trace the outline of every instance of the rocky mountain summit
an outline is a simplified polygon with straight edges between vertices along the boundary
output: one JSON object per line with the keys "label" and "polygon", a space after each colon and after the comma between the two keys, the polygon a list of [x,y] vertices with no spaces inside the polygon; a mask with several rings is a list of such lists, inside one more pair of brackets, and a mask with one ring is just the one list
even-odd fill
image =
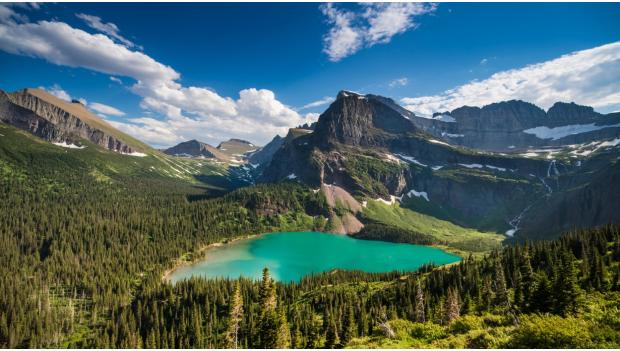
{"label": "rocky mountain summit", "polygon": [[227,159],[227,156],[218,149],[206,143],[200,142],[194,139],[192,140],[180,143],[175,146],[164,150],[164,153],[174,156],[191,157],[218,158],[216,159]]}
{"label": "rocky mountain summit", "polygon": [[[529,233],[539,230],[558,232],[560,226],[605,223],[619,216],[607,211],[588,210],[568,218],[554,211],[562,211],[563,198],[582,197],[593,191],[600,192],[600,186],[582,174],[600,174],[594,179],[609,179],[609,169],[617,160],[603,155],[605,161],[581,160],[590,150],[572,149],[548,154],[544,157],[529,157],[518,152],[506,153],[489,152],[453,144],[454,137],[446,135],[434,127],[467,128],[479,134],[480,144],[487,142],[489,146],[502,134],[512,134],[514,141],[528,134],[524,130],[542,135],[543,131],[535,129],[542,124],[561,127],[568,123],[601,123],[602,117],[591,109],[571,104],[558,103],[548,112],[521,101],[502,102],[482,108],[464,107],[431,119],[417,117],[388,98],[341,91],[337,98],[319,118],[313,131],[290,133],[285,140],[278,140],[280,146],[260,175],[259,182],[298,181],[315,188],[334,186],[362,201],[380,201],[392,204],[396,202],[413,210],[447,220],[462,226],[506,233],[511,236],[517,233]],[[545,211],[550,217],[563,219],[546,228],[532,210]],[[589,145],[595,149],[617,145],[612,141]],[[575,187],[580,188],[579,193],[567,194]],[[452,129],[448,131],[464,133],[464,129]],[[493,116],[502,116],[500,121]]]}
{"label": "rocky mountain summit", "polygon": [[488,105],[481,108],[477,107],[463,106],[452,111],[434,114],[432,118],[415,117],[411,119],[414,124],[427,132],[452,144],[493,151],[524,150],[539,147],[568,145],[588,142],[620,136],[620,113],[602,114],[595,112],[592,107],[578,105],[574,103],[557,102],[547,111],[527,102],[516,100],[512,100]]}
{"label": "rocky mountain summit", "polygon": [[70,145],[79,144],[84,139],[109,150],[129,154],[151,148],[130,137],[120,132],[92,113],[79,102],[68,102],[60,99],[40,89],[25,89],[12,93],[6,93],[0,90],[0,121],[17,127],[48,141]]}

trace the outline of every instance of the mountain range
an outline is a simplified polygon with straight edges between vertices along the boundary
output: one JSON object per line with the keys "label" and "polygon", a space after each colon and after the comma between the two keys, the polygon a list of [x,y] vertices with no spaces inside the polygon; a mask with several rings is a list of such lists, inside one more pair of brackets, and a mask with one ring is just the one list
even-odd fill
{"label": "mountain range", "polygon": [[223,191],[258,183],[298,182],[323,193],[331,208],[332,231],[353,234],[360,232],[369,223],[383,222],[381,216],[368,217],[369,209],[377,204],[396,207],[431,218],[480,231],[500,233],[517,239],[553,237],[566,230],[620,221],[620,167],[618,163],[620,135],[620,113],[599,114],[590,107],[557,102],[547,112],[529,103],[515,100],[495,103],[481,108],[467,106],[428,117],[417,116],[386,97],[342,91],[315,124],[290,129],[285,137],[277,136],[262,148],[244,140],[231,139],[214,146],[195,140],[186,141],[160,152],[114,128],[79,102],[67,102],[39,89],[25,89],[12,93],[0,92],[0,121],[60,146],[79,149],[91,144],[123,156],[141,156],[133,162],[149,173],[217,187]]}

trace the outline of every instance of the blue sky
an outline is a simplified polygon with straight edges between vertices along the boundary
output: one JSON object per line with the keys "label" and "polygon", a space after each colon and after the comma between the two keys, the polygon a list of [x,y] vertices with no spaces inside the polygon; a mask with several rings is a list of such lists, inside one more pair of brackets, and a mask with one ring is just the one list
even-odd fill
{"label": "blue sky", "polygon": [[619,4],[474,4],[460,3],[380,5],[338,4],[93,4],[61,3],[36,6],[0,6],[0,89],[11,91],[25,87],[43,87],[62,96],[80,99],[117,127],[156,146],[167,146],[192,137],[212,143],[231,137],[241,137],[261,144],[292,126],[315,119],[341,88],[389,96],[422,116],[466,104],[477,105],[514,98],[531,101],[547,109],[553,101],[566,100],[592,105],[601,112],[620,110],[620,27],[616,22],[620,15]]}

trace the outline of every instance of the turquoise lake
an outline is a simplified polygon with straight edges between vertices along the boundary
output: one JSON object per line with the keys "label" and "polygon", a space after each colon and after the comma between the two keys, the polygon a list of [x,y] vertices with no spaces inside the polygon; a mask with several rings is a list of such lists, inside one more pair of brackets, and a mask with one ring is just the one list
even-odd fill
{"label": "turquoise lake", "polygon": [[460,258],[436,248],[425,246],[377,241],[360,240],[342,235],[314,232],[284,232],[267,234],[208,249],[204,259],[194,265],[179,268],[168,277],[172,283],[195,276],[210,278],[222,277],[235,278],[240,276],[257,279],[261,277],[263,268],[268,267],[274,279],[282,282],[298,281],[305,275],[338,269],[349,270],[359,270],[367,272],[387,272],[395,270],[410,271],[415,270],[427,263],[433,263],[439,265],[457,262]]}

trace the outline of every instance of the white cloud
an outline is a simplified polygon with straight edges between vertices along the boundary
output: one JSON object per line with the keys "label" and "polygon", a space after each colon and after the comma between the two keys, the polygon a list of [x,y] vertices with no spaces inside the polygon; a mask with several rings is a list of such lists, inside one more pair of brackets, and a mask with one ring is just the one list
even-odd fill
{"label": "white cloud", "polygon": [[399,86],[406,86],[408,83],[408,78],[404,77],[403,78],[399,78],[394,80],[389,83],[389,87],[391,88]]}
{"label": "white cloud", "polygon": [[481,65],[484,65],[488,63],[488,59],[487,58],[483,58],[480,62]]}
{"label": "white cloud", "polygon": [[311,108],[322,106],[330,103],[334,101],[336,99],[335,98],[327,96],[319,100],[311,102],[305,105],[300,108],[301,110]]}
{"label": "white cloud", "polygon": [[320,10],[327,18],[327,22],[332,26],[324,37],[324,52],[328,55],[330,60],[335,62],[355,53],[364,47],[371,47],[377,44],[389,43],[393,37],[417,26],[413,17],[432,12],[436,9],[436,4],[414,3],[371,3],[363,4],[364,10],[360,12],[354,12],[336,8],[333,4],[329,3],[320,6]]}
{"label": "white cloud", "polygon": [[119,84],[122,84],[122,80],[116,77],[112,76],[110,76],[110,80]]}
{"label": "white cloud", "polygon": [[121,129],[139,138],[161,145],[186,138],[199,138],[214,143],[233,137],[249,139],[257,143],[267,143],[276,133],[284,135],[289,128],[311,121],[315,116],[310,114],[302,116],[276,99],[275,94],[270,90],[252,88],[241,90],[238,99],[220,96],[217,92],[204,87],[182,86],[179,82],[180,74],[171,67],[161,63],[141,52],[135,51],[103,34],[93,34],[74,28],[63,22],[51,21],[28,22],[22,23],[12,20],[16,16],[7,15],[0,18],[0,50],[15,54],[44,59],[54,64],[88,69],[113,76],[130,78],[136,81],[130,89],[143,98],[140,105],[144,109],[162,114],[168,133],[161,133],[162,139],[158,141],[154,139],[157,133],[162,132],[162,125],[155,123],[156,119],[131,119],[124,122],[115,122]]}
{"label": "white cloud", "polygon": [[88,104],[88,107],[93,110],[104,115],[119,116],[123,116],[126,114],[122,111],[118,110],[118,109],[111,106],[100,103],[94,102]]}
{"label": "white cloud", "polygon": [[572,102],[592,106],[599,111],[606,112],[617,110],[620,105],[620,41],[568,54],[552,60],[526,66],[526,67],[499,72],[484,80],[471,82],[454,88],[437,95],[402,99],[401,101],[407,109],[419,114],[429,115],[435,112],[451,110],[464,105],[481,106],[504,100],[519,99],[530,102],[546,109],[557,101]]}
{"label": "white cloud", "polygon": [[104,23],[100,17],[86,14],[80,13],[75,16],[81,19],[90,27],[109,36],[118,40],[119,42],[128,47],[133,47],[136,45],[134,43],[120,35],[119,32],[119,28],[113,23]]}
{"label": "white cloud", "polygon": [[329,57],[331,61],[338,61],[345,57],[353,54],[361,48],[363,43],[363,32],[361,28],[355,27],[353,23],[356,17],[355,13],[337,9],[330,3],[320,6],[322,12],[327,18],[329,24],[333,26],[324,37],[324,51]]}
{"label": "white cloud", "polygon": [[72,99],[69,93],[66,92],[60,85],[56,84],[52,85],[54,86],[48,88],[42,87],[39,88],[45,90],[60,99],[64,100],[65,101],[71,102]]}
{"label": "white cloud", "polygon": [[394,35],[400,34],[418,25],[414,21],[414,17],[434,11],[436,8],[436,4],[412,3],[402,3],[371,3],[365,4],[366,10],[363,16],[367,19],[369,25],[366,35],[367,45],[371,46],[378,43],[388,43]]}

